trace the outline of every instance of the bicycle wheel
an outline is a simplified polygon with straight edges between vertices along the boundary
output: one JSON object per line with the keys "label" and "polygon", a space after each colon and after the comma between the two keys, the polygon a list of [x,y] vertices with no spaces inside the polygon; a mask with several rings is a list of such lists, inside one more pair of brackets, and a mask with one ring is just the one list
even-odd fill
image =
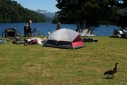
{"label": "bicycle wheel", "polygon": [[33,31],[32,33],[32,37],[38,37],[38,32],[37,31]]}
{"label": "bicycle wheel", "polygon": [[44,35],[40,30],[38,33],[38,36],[44,36]]}
{"label": "bicycle wheel", "polygon": [[2,37],[5,38],[5,30],[2,34]]}
{"label": "bicycle wheel", "polygon": [[21,36],[21,33],[18,31],[16,31],[16,36]]}

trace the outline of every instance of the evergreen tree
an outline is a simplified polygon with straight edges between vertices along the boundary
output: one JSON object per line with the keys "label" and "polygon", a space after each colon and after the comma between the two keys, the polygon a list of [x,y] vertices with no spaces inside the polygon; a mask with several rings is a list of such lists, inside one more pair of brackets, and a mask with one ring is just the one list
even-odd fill
{"label": "evergreen tree", "polygon": [[122,27],[126,27],[127,26],[126,21],[127,23],[127,0],[119,0],[120,3],[117,5],[119,7],[118,14],[118,20],[116,21],[116,25]]}
{"label": "evergreen tree", "polygon": [[101,23],[102,24],[111,24],[111,23],[116,21],[117,19],[117,9],[118,11],[117,6],[118,0],[55,0],[59,3],[55,6],[61,10],[57,12],[58,18],[58,19],[62,21],[60,22],[65,22],[78,23],[81,27],[83,24],[87,24],[85,25],[89,27],[92,26],[97,26]]}

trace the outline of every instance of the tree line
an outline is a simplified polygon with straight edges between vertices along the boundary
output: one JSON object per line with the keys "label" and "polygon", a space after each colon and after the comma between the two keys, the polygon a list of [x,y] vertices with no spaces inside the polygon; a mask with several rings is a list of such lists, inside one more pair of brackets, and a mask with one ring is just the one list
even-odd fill
{"label": "tree line", "polygon": [[57,12],[56,13],[55,17],[53,21],[54,22],[60,21],[62,23],[74,23],[79,25],[80,26],[84,25],[84,24],[89,27],[92,26],[97,26],[101,24],[109,25],[112,24],[110,25],[115,25],[125,27],[127,26],[127,0],[55,0],[59,3],[55,6],[61,10]]}
{"label": "tree line", "polygon": [[42,16],[45,16],[41,14],[41,15],[33,11],[23,7],[15,1],[13,0],[0,0],[0,23],[18,23],[22,22],[20,23],[24,22],[28,22],[29,18],[30,19],[34,22],[46,22],[46,18],[45,20]]}

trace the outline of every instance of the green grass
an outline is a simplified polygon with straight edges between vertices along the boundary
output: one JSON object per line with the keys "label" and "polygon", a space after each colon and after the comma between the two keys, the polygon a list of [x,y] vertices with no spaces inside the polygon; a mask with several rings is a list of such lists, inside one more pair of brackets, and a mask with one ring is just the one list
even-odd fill
{"label": "green grass", "polygon": [[[11,40],[4,44],[0,44],[0,85],[127,85],[127,74],[126,76],[127,70],[127,39],[117,38],[113,38],[101,36],[95,37],[92,38],[96,38],[100,41],[96,42],[85,42],[86,47],[81,48],[72,50],[68,49],[64,49],[47,47],[43,47],[39,45],[33,45],[25,46],[22,44],[12,44],[12,40]],[[118,62],[118,71],[114,76],[116,77],[113,79],[104,79],[106,76],[103,75],[106,70],[113,69],[113,68],[116,62]]]}

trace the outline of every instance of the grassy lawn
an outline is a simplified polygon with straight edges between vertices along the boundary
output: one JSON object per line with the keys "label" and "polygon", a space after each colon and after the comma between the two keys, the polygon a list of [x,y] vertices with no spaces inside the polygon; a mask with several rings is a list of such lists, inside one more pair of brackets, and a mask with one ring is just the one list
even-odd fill
{"label": "grassy lawn", "polygon": [[[117,38],[113,38],[101,36],[92,37],[98,39],[98,42],[85,42],[83,43],[87,46],[79,49],[70,50],[72,49],[64,49],[47,47],[43,47],[40,45],[33,45],[25,46],[22,44],[12,44],[12,40],[11,40],[4,44],[0,44],[0,85],[127,85],[127,74],[126,76],[127,70],[127,39]],[[105,79],[106,77],[107,76],[103,75],[105,71],[112,69],[113,69],[116,62],[118,62],[118,72],[113,76],[116,76],[112,79]]]}

